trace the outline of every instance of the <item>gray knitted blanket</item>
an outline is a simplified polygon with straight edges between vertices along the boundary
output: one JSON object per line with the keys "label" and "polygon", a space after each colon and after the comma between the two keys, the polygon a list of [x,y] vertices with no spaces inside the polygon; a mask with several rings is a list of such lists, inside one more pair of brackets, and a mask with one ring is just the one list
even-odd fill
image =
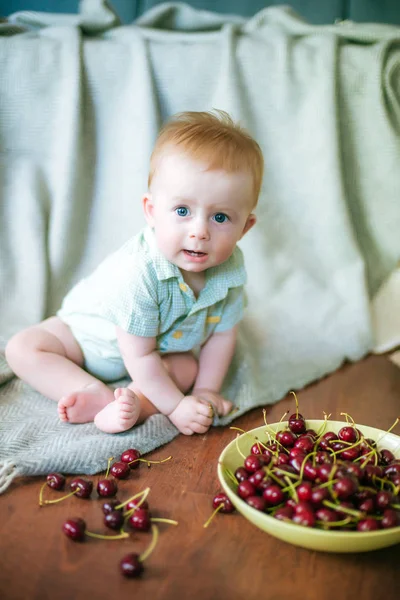
{"label": "gray knitted blanket", "polygon": [[[344,360],[357,360],[373,348],[375,334],[370,303],[400,258],[400,85],[400,28],[390,26],[347,23],[327,26],[311,26],[286,7],[267,8],[250,19],[195,10],[182,3],[162,3],[129,26],[120,26],[109,5],[98,0],[82,0],[79,16],[19,12],[0,28],[0,349],[11,334],[54,313],[68,289],[145,224],[139,201],[146,187],[149,156],[160,124],[173,113],[183,110],[226,109],[255,135],[265,154],[266,172],[257,212],[258,223],[241,242],[248,272],[248,310],[240,330],[238,350],[223,391],[238,407],[237,413],[214,425],[223,425],[250,408],[275,403],[291,389],[297,389],[336,369]],[[105,468],[107,458],[135,445],[143,454],[171,440],[178,432],[164,416],[152,416],[146,423],[123,434],[109,435],[98,431],[93,424],[73,425],[58,422],[56,405],[13,377],[0,351],[0,492],[5,490],[17,474],[38,475],[53,470],[92,474]]]}

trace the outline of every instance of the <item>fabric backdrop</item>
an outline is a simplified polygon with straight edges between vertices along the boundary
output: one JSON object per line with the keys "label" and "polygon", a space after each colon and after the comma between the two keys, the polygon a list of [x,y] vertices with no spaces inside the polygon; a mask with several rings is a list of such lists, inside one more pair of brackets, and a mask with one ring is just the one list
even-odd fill
{"label": "fabric backdrop", "polygon": [[[182,3],[164,3],[131,24],[123,27],[107,4],[97,0],[85,0],[78,15],[51,15],[43,13],[17,13],[0,26],[0,322],[1,346],[15,332],[54,313],[69,288],[144,225],[139,199],[146,188],[149,155],[160,125],[173,113],[184,110],[224,109],[246,126],[259,142],[265,155],[265,178],[257,212],[258,224],[241,242],[249,274],[247,314],[240,331],[238,351],[223,392],[239,406],[236,416],[251,408],[277,402],[284,395],[336,369],[345,359],[356,361],[374,347],[373,298],[395,268],[400,256],[400,101],[400,27],[346,22],[330,26],[311,26],[286,7],[267,8],[250,19],[195,10]],[[178,431],[160,414],[134,430],[113,436],[98,431],[93,424],[73,425],[58,422],[55,404],[14,378],[3,357],[0,363],[0,489],[5,489],[16,474],[41,474],[53,470],[93,473],[105,468],[106,458],[134,445],[144,453],[172,439]],[[225,424],[234,416],[214,423]]]}

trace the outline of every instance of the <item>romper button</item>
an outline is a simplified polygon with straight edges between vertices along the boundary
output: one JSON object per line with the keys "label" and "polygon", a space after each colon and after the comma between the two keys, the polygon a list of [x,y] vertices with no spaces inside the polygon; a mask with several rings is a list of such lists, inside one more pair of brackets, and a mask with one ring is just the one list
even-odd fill
{"label": "romper button", "polygon": [[182,331],[180,330],[175,331],[172,335],[172,337],[176,339],[180,339],[183,335]]}
{"label": "romper button", "polygon": [[187,292],[188,288],[187,287],[184,283],[180,283],[179,285],[180,289],[184,292]]}

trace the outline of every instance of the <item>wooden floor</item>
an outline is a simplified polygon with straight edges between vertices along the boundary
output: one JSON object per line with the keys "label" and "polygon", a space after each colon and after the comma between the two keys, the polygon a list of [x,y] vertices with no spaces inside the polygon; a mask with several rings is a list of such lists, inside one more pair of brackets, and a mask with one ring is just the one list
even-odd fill
{"label": "wooden floor", "polygon": [[[235,437],[235,432],[226,427],[213,429],[205,435],[193,437],[182,436],[151,454],[151,459],[161,459],[171,454],[174,459],[162,465],[153,465],[150,469],[144,464],[131,474],[131,479],[120,483],[118,496],[122,501],[147,486],[151,488],[149,500],[153,515],[176,519],[180,525],[161,525],[158,545],[145,564],[146,569],[141,580],[127,580],[119,573],[119,561],[127,552],[142,552],[152,537],[147,533],[132,534],[129,540],[107,541],[90,539],[80,544],[67,539],[61,531],[62,522],[68,517],[79,516],[85,519],[90,531],[107,532],[102,523],[101,502],[93,492],[93,499],[85,501],[72,497],[59,504],[38,507],[38,494],[45,477],[19,479],[0,499],[0,600],[116,599],[209,600],[213,599],[302,600],[390,600],[398,597],[399,583],[400,545],[374,552],[359,554],[340,554],[318,553],[284,543],[259,530],[238,514],[217,516],[207,530],[202,526],[210,514],[212,497],[220,488],[216,475],[217,459],[224,446]],[[341,421],[340,412],[349,412],[357,423],[388,429],[400,414],[400,370],[385,357],[371,356],[356,364],[344,366],[336,373],[298,393],[301,412],[307,418],[322,418],[324,411]],[[232,423],[247,430],[263,424],[262,409],[256,409]],[[268,407],[268,422],[278,421],[286,410],[294,408],[293,396],[289,396],[273,407]],[[56,493],[48,489],[47,496],[56,497]],[[393,432],[400,434],[400,426]]]}

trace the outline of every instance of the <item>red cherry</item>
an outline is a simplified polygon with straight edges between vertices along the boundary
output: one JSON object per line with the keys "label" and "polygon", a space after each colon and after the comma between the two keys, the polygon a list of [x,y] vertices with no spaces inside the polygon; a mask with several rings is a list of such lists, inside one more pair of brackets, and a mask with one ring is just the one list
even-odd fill
{"label": "red cherry", "polygon": [[134,553],[131,553],[123,557],[120,563],[120,568],[122,573],[125,577],[132,578],[137,577],[141,575],[144,569],[143,564],[138,554]]}
{"label": "red cherry", "polygon": [[70,483],[70,487],[71,491],[75,491],[75,496],[82,498],[89,498],[92,492],[93,488],[93,482],[79,477],[73,479]]}
{"label": "red cherry", "polygon": [[108,527],[114,530],[122,529],[121,528],[124,523],[124,517],[122,512],[118,510],[114,510],[104,515],[104,524]]}
{"label": "red cherry", "polygon": [[121,461],[129,464],[130,469],[134,469],[139,467],[140,461],[136,460],[141,457],[141,453],[136,449],[132,448],[123,452],[120,458]]}
{"label": "red cherry", "polygon": [[135,511],[129,518],[129,522],[131,526],[135,529],[142,531],[146,531],[150,530],[151,524],[151,520],[149,511],[140,507],[135,510]]}
{"label": "red cherry", "polygon": [[62,529],[65,535],[75,541],[83,541],[85,536],[86,524],[84,520],[80,518],[72,518],[65,521],[62,527]]}
{"label": "red cherry", "polygon": [[126,504],[126,510],[129,511],[138,506],[140,502],[140,508],[148,509],[149,507],[149,505],[147,500],[143,500],[145,501],[141,502],[139,501],[142,499],[140,498],[136,498],[131,500]]}
{"label": "red cherry", "polygon": [[225,493],[222,492],[214,496],[212,505],[214,509],[218,508],[221,504],[222,505],[219,511],[219,512],[226,513],[232,513],[235,509],[234,505],[232,503],[228,497]]}
{"label": "red cherry", "polygon": [[51,488],[55,490],[62,490],[65,484],[65,478],[62,474],[53,472],[53,473],[48,474],[46,478],[47,485]]}
{"label": "red cherry", "polygon": [[337,435],[339,439],[350,443],[355,443],[359,438],[359,434],[356,428],[352,426],[343,426],[339,431]]}
{"label": "red cherry", "polygon": [[277,441],[283,446],[289,448],[287,447],[292,447],[297,439],[296,435],[291,431],[289,430],[282,430],[278,432],[277,431],[276,437]]}
{"label": "red cherry", "polygon": [[110,469],[110,472],[115,478],[120,479],[125,479],[129,476],[130,470],[130,469],[129,465],[125,462],[120,461],[113,464]]}
{"label": "red cherry", "polygon": [[246,503],[257,510],[261,511],[261,512],[265,510],[266,506],[266,502],[264,498],[261,496],[254,495],[256,496],[250,496],[246,498]]}
{"label": "red cherry", "polygon": [[115,496],[118,490],[117,484],[116,484],[115,480],[111,479],[103,479],[98,481],[97,488],[97,492],[99,496],[106,497],[110,497]]}

